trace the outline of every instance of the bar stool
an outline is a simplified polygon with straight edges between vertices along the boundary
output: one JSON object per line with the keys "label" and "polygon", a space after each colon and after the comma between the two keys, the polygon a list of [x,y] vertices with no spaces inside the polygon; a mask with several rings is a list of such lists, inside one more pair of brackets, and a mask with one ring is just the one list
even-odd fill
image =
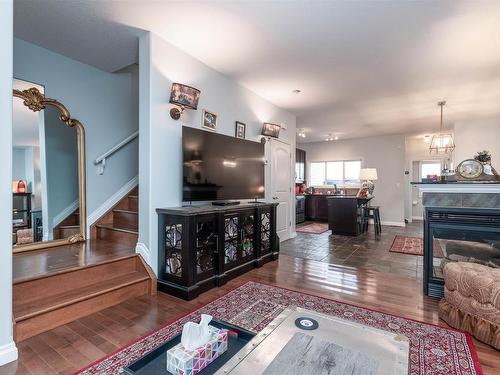
{"label": "bar stool", "polygon": [[365,227],[363,231],[365,232],[369,229],[368,228],[369,219],[373,219],[374,221],[375,236],[378,237],[381,233],[381,229],[380,211],[379,206],[368,206],[364,208],[365,217],[364,224]]}

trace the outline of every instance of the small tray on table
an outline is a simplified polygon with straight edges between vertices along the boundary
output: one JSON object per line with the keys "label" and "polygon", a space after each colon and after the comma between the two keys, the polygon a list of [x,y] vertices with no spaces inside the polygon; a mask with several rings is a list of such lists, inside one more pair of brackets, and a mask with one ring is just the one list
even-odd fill
{"label": "small tray on table", "polygon": [[[172,375],[166,368],[166,354],[169,349],[181,342],[181,333],[171,339],[124,368],[124,373],[131,375]],[[228,334],[228,350],[204,369],[199,374],[208,375],[214,374],[220,368],[253,338],[255,334],[242,328],[237,327],[223,321],[213,320],[209,324],[215,327],[229,330],[237,333],[238,337]]]}

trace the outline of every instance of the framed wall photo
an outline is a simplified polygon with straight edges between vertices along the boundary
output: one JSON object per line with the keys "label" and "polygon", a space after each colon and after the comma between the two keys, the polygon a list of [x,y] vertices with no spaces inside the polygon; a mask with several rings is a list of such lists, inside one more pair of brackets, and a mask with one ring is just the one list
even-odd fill
{"label": "framed wall photo", "polygon": [[217,127],[217,114],[214,112],[209,111],[204,109],[202,115],[202,128],[204,128],[212,131],[216,131]]}
{"label": "framed wall photo", "polygon": [[236,121],[235,126],[235,136],[236,138],[245,139],[246,129],[246,124],[242,123],[243,122]]}

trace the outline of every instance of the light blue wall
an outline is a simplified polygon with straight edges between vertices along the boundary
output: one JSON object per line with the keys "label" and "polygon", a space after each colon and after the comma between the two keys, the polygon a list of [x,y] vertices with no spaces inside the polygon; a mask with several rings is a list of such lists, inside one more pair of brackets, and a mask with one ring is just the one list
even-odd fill
{"label": "light blue wall", "polygon": [[[296,118],[291,114],[273,105],[231,79],[216,71],[152,33],[147,33],[140,40],[140,136],[140,213],[139,242],[148,249],[152,268],[157,272],[157,240],[158,234],[156,208],[174,206],[179,206],[182,202],[182,125],[200,128],[203,108],[218,113],[218,133],[234,136],[235,120],[247,123],[246,138],[258,142],[263,122],[268,121],[288,125],[288,130],[283,130],[279,137],[292,145],[295,150],[295,136]],[[202,90],[198,110],[186,110],[179,121],[173,120],[169,115],[170,106],[168,102],[172,82],[181,82]]]}
{"label": "light blue wall", "polygon": [[45,150],[47,182],[48,224],[47,222],[49,232],[51,232],[54,225],[60,223],[54,223],[54,219],[69,208],[79,197],[77,131],[75,128],[69,128],[58,119],[59,113],[57,109],[50,107],[45,110]]}
{"label": "light blue wall", "polygon": [[86,133],[87,171],[87,215],[89,215],[114,194],[119,189],[138,174],[138,140],[131,143],[108,160],[104,175],[98,175],[93,160],[138,129],[137,68],[124,72],[111,74],[18,39],[14,39],[14,77],[37,83],[45,86],[45,95],[58,100],[68,107],[72,116],[83,123]]}
{"label": "light blue wall", "polygon": [[26,179],[26,155],[25,148],[18,147],[14,147],[12,156],[13,160],[12,165],[12,180],[22,180]]}
{"label": "light blue wall", "polygon": [[12,174],[12,56],[13,30],[13,0],[0,0],[0,45],[2,49],[0,61],[0,181],[0,303],[0,365],[15,360],[17,356],[17,351],[12,334],[12,212],[12,192],[11,188]]}

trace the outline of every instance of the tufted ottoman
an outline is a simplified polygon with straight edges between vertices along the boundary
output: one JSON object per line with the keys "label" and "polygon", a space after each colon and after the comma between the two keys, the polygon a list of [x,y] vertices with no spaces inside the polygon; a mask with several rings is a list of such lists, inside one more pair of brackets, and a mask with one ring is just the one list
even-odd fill
{"label": "tufted ottoman", "polygon": [[444,278],[445,282],[444,297],[439,304],[439,316],[452,327],[469,332],[479,340],[500,350],[500,268],[493,268],[474,263],[453,262],[447,264],[444,268]]}

